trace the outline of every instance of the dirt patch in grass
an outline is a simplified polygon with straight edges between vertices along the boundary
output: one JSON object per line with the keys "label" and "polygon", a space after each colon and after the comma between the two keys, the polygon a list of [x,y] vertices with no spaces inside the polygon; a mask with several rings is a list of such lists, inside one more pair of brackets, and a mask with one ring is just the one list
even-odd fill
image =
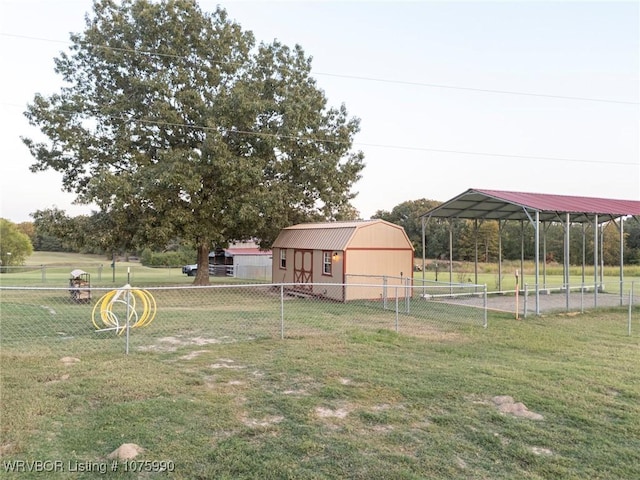
{"label": "dirt patch in grass", "polygon": [[60,360],[63,364],[68,366],[80,362],[80,358],[65,356],[67,357],[62,357]]}
{"label": "dirt patch in grass", "polygon": [[51,384],[59,383],[59,382],[68,380],[70,377],[70,375],[68,374],[63,374],[58,378],[52,379],[44,383],[48,385]]}
{"label": "dirt patch in grass", "polygon": [[183,356],[179,357],[179,359],[184,360],[191,360],[197,357],[202,354],[207,352],[207,350],[197,350],[190,352],[190,353]]}
{"label": "dirt patch in grass", "polygon": [[[157,339],[157,343],[139,347],[139,351],[168,352],[173,352],[182,347],[191,346],[199,346],[216,344],[229,343],[235,342],[235,339],[225,336],[218,338],[192,337],[184,337],[170,336]],[[204,351],[200,351],[202,354]]]}
{"label": "dirt patch in grass", "polygon": [[318,407],[314,410],[317,417],[324,418],[346,418],[350,411],[345,408],[332,409],[324,407]]}
{"label": "dirt patch in grass", "polygon": [[296,390],[286,390],[282,391],[282,394],[284,395],[301,396],[305,396],[310,394],[305,390],[303,389],[298,389]]}
{"label": "dirt patch in grass", "polygon": [[236,365],[234,364],[234,360],[228,359],[219,359],[216,363],[209,365],[209,368],[216,369],[242,369],[246,368],[246,366],[240,365]]}
{"label": "dirt patch in grass", "polygon": [[506,395],[494,396],[492,400],[496,407],[501,413],[513,415],[513,416],[527,418],[533,420],[541,420],[544,418],[541,414],[530,411],[523,403],[514,401],[513,397]]}
{"label": "dirt patch in grass", "polygon": [[250,419],[245,417],[241,417],[241,420],[244,425],[250,428],[265,428],[279,423],[284,420],[284,416],[268,416],[259,420],[257,419]]}
{"label": "dirt patch in grass", "polygon": [[553,455],[553,451],[547,448],[541,447],[532,447],[531,450],[534,454],[543,456]]}
{"label": "dirt patch in grass", "polygon": [[0,458],[7,455],[8,454],[12,453],[15,449],[16,451],[14,443],[7,443],[5,444],[0,445]]}

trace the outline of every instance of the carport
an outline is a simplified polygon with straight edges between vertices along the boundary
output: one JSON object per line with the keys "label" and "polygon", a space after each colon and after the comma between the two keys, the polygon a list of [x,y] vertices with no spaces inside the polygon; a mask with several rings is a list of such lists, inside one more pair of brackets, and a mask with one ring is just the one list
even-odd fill
{"label": "carport", "polygon": [[[534,228],[535,258],[535,314],[540,315],[540,262],[541,232],[544,237],[544,224],[557,223],[562,225],[564,232],[564,254],[563,273],[567,302],[569,304],[569,252],[570,246],[569,237],[571,225],[577,223],[582,224],[583,244],[587,225],[593,225],[594,305],[598,304],[598,291],[601,287],[598,282],[599,246],[603,234],[602,226],[611,222],[618,228],[620,242],[620,299],[623,295],[624,225],[623,219],[631,217],[640,222],[640,201],[607,199],[600,198],[476,189],[470,189],[422,215],[421,214],[423,248],[422,269],[424,277],[426,262],[427,226],[431,218],[440,218],[449,220],[449,259],[453,259],[453,219],[474,220],[475,246],[475,283],[478,284],[478,240],[477,236],[479,221],[494,220],[498,222],[499,242],[499,279],[502,279],[502,229],[507,221],[530,222]],[[453,279],[452,264],[450,260],[449,265],[449,282]],[[545,244],[543,236],[543,248]]]}

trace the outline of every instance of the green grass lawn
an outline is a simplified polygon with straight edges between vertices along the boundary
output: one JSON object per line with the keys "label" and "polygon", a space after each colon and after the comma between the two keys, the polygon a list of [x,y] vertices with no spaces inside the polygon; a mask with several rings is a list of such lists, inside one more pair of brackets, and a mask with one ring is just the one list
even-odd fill
{"label": "green grass lawn", "polygon": [[[638,336],[625,336],[625,312],[602,311],[588,315],[539,317],[522,321],[492,314],[489,329],[462,325],[455,329],[417,336],[399,335],[388,329],[352,329],[324,335],[293,335],[283,340],[268,338],[245,342],[182,346],[174,351],[135,351],[126,357],[119,348],[71,352],[80,361],[67,366],[52,346],[32,350],[4,348],[0,355],[2,407],[0,452],[3,464],[15,460],[43,460],[99,465],[107,461],[105,457],[123,443],[136,443],[145,449],[137,461],[174,461],[174,473],[126,473],[122,464],[116,473],[47,473],[46,478],[271,478],[588,479],[637,478],[640,461],[640,376],[637,371]],[[542,418],[532,419],[500,412],[492,399],[506,394]],[[1,478],[45,478],[36,472],[11,476],[2,467]]]}
{"label": "green grass lawn", "polygon": [[[132,332],[130,355],[123,354],[123,336],[96,334],[90,320],[92,305],[71,304],[65,291],[3,291],[0,300],[0,478],[52,478],[301,479],[628,479],[640,477],[640,377],[637,367],[640,324],[627,335],[627,309],[599,311],[582,315],[550,315],[515,321],[508,315],[489,313],[489,329],[464,319],[472,316],[461,310],[419,312],[414,304],[411,316],[400,316],[400,334],[394,333],[394,313],[364,304],[312,304],[302,299],[287,300],[285,339],[281,341],[278,298],[225,288],[209,293],[154,291],[160,306],[154,324]],[[189,285],[194,280],[179,273],[130,265],[118,265],[117,271],[133,270],[147,284]],[[107,455],[124,443],[134,443],[145,449],[135,460],[150,463],[122,464],[113,472]],[[58,471],[9,473],[14,461],[39,461],[61,466]],[[50,268],[60,268],[59,277],[46,275],[46,286],[68,287],[68,264],[79,265],[80,259],[61,259]],[[530,418],[500,411],[495,397],[510,396]],[[173,472],[130,472],[135,466],[154,468],[152,462],[169,462]],[[453,315],[464,317],[425,325],[419,316]],[[71,471],[77,464],[108,468],[108,473]],[[23,275],[2,274],[2,285],[21,285]],[[114,288],[108,277],[103,287]]]}
{"label": "green grass lawn", "polygon": [[[194,279],[183,274],[180,267],[170,268],[154,268],[146,267],[137,262],[117,261],[113,270],[110,258],[100,255],[89,255],[59,252],[41,252],[37,251],[30,256],[23,267],[14,267],[11,273],[0,275],[0,285],[11,286],[33,286],[64,287],[68,286],[70,272],[77,267],[90,273],[92,286],[105,288],[124,285],[128,282],[135,286],[180,285],[191,285]],[[489,292],[498,290],[497,264],[479,264],[478,284],[486,285]],[[546,283],[541,270],[539,280],[541,287],[558,288],[563,284],[562,265],[547,266]],[[468,263],[457,263],[452,278],[454,283],[475,282],[474,264]],[[515,289],[515,268],[520,269],[520,262],[504,262],[502,273],[502,290],[510,291]],[[607,266],[604,271],[603,282],[608,291],[619,291],[619,268],[614,266]],[[533,262],[527,261],[524,265],[524,273],[519,280],[522,287],[526,284],[533,290],[535,282]],[[632,281],[640,282],[640,266],[626,266],[624,274],[625,290],[629,289]],[[579,287],[583,281],[580,267],[572,266],[570,273],[570,286]],[[594,282],[593,266],[586,266],[584,283],[591,286]],[[210,277],[211,283],[248,282],[225,277]],[[448,268],[441,267],[437,276],[440,282],[449,282]],[[431,270],[424,272],[424,279],[428,282],[435,282],[435,271]],[[423,272],[414,272],[415,285],[419,285],[423,278]]]}

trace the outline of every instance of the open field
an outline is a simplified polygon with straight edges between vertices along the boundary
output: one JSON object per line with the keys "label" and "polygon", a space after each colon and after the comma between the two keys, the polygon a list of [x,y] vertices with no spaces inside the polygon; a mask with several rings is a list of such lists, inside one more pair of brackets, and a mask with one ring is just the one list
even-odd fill
{"label": "open field", "polygon": [[[110,288],[122,286],[128,282],[134,285],[142,286],[165,285],[193,285],[194,278],[182,274],[181,267],[165,268],[156,268],[146,267],[135,261],[126,262],[120,259],[115,263],[115,270],[111,266],[111,260],[102,255],[88,255],[58,252],[34,252],[27,260],[24,266],[11,267],[10,273],[0,274],[0,285],[9,286],[29,286],[66,287],[69,283],[70,272],[78,268],[91,274],[91,286]],[[210,276],[211,283],[239,283],[234,279]]]}
{"label": "open field", "polygon": [[[75,254],[56,252],[35,252],[28,259],[24,267],[13,267],[10,273],[0,275],[0,284],[7,286],[57,286],[64,287],[68,285],[70,271],[78,267],[91,274],[92,286],[107,288],[124,285],[127,281],[136,286],[179,285],[189,285],[193,283],[193,277],[188,277],[182,273],[180,267],[170,268],[151,268],[142,266],[139,262],[116,261],[115,272],[111,267],[111,261],[104,256]],[[479,264],[478,284],[487,286],[489,292],[498,290],[498,276],[496,264]],[[562,267],[558,265],[548,265],[546,279],[540,276],[541,287],[558,288],[563,284]],[[457,263],[451,280],[457,283],[468,283],[475,280],[473,263]],[[504,262],[502,276],[502,291],[511,291],[515,289],[515,269],[520,267],[519,262]],[[604,267],[603,283],[609,292],[619,292],[619,279],[618,267]],[[535,283],[533,262],[525,262],[524,274],[520,278],[520,286],[528,285],[533,290]],[[640,282],[640,266],[626,266],[624,274],[625,288],[629,289],[633,281]],[[578,287],[583,283],[581,268],[573,266],[570,272],[570,285]],[[449,282],[449,269],[442,264],[437,276],[440,282]],[[584,283],[591,286],[594,282],[593,267],[586,266]],[[435,270],[429,269],[424,274],[424,278],[428,283],[436,280]],[[211,283],[227,283],[235,281],[227,277],[210,277]],[[422,284],[423,272],[414,272],[415,285]],[[235,282],[246,283],[246,279]],[[416,258],[416,264],[422,263]]]}
{"label": "open field", "polygon": [[[398,315],[373,303],[314,302],[304,298],[287,298],[283,311],[280,296],[267,286],[241,287],[229,285],[208,289],[184,288],[193,281],[185,276],[183,289],[150,287],[158,304],[158,315],[150,326],[131,330],[131,353],[124,355],[125,337],[111,332],[97,333],[90,320],[94,301],[78,305],[69,300],[66,274],[60,273],[61,288],[40,290],[3,290],[0,300],[0,478],[96,478],[253,479],[257,478],[348,479],[628,479],[640,477],[640,372],[635,368],[640,350],[638,307],[629,318],[625,308],[606,309],[586,314],[548,315],[517,321],[507,314],[491,313],[485,330],[478,308],[412,301],[410,314]],[[107,456],[123,444],[135,444],[143,449],[134,463],[113,463]],[[153,268],[144,278],[151,284],[181,285],[179,281],[160,277]],[[18,462],[46,462],[51,471],[42,472]],[[628,318],[634,321],[630,335],[627,330]],[[138,468],[163,471],[131,472]],[[104,292],[115,288],[107,282]]]}
{"label": "open field", "polygon": [[[609,311],[580,316],[552,316],[520,321],[492,314],[490,330],[465,325],[420,336],[399,335],[388,329],[354,329],[323,336],[292,335],[284,340],[271,339],[215,344],[180,342],[163,351],[137,351],[127,356],[108,348],[62,355],[51,348],[3,349],[0,356],[2,396],[1,478],[45,478],[39,473],[7,474],[5,467],[15,460],[60,461],[62,471],[46,473],[46,478],[354,478],[637,479],[640,462],[640,375],[635,367],[639,351],[637,334],[629,338],[619,327],[625,323],[624,313]],[[136,461],[172,461],[176,471],[153,474],[124,472],[131,464],[120,464],[117,472],[67,472],[75,465],[110,465],[106,456],[125,442],[145,448]]]}

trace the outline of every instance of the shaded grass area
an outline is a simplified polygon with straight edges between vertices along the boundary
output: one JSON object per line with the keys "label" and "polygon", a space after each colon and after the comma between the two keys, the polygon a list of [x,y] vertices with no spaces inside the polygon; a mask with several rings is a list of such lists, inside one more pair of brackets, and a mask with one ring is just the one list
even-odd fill
{"label": "shaded grass area", "polygon": [[[390,328],[352,328],[335,330],[324,335],[290,336],[286,339],[262,338],[251,342],[175,343],[171,349],[135,349],[126,357],[110,337],[103,340],[104,349],[83,351],[82,342],[72,352],[80,361],[68,366],[60,361],[60,352],[51,343],[30,351],[6,345],[1,351],[2,408],[0,452],[3,462],[22,459],[100,462],[122,443],[137,443],[145,449],[139,460],[175,461],[175,472],[143,475],[136,473],[50,473],[46,478],[311,478],[385,478],[600,479],[637,477],[640,460],[640,376],[635,368],[639,351],[638,336],[626,336],[624,312],[604,311],[581,316],[551,316],[519,321],[492,314],[489,329],[460,324],[454,332],[433,328],[420,336],[397,334]],[[536,421],[498,412],[492,398],[507,394],[544,418]],[[23,474],[14,478],[43,478],[41,474]],[[324,319],[340,315],[328,308]],[[0,477],[13,478],[2,469]]]}

